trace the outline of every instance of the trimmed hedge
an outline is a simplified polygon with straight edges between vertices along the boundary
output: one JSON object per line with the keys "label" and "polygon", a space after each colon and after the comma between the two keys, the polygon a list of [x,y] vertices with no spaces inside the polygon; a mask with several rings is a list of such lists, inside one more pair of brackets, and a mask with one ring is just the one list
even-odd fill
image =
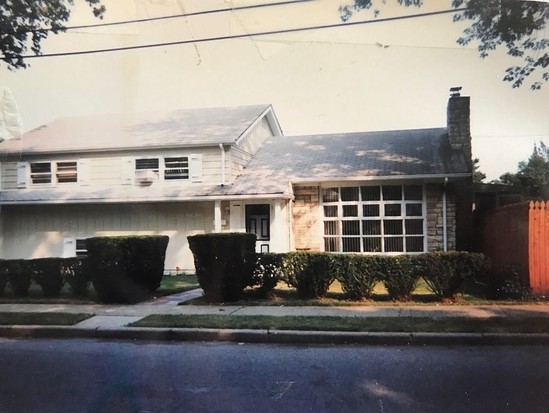
{"label": "trimmed hedge", "polygon": [[13,293],[17,296],[28,296],[28,291],[32,282],[29,260],[16,259],[14,260],[5,260],[2,264],[4,267],[4,271],[7,275],[8,281]]}
{"label": "trimmed hedge", "polygon": [[388,293],[390,299],[394,301],[405,302],[410,300],[412,293],[416,287],[420,274],[420,269],[417,264],[417,256],[402,255],[398,256],[378,256],[380,265],[379,268],[381,279]]}
{"label": "trimmed hedge", "polygon": [[69,284],[72,294],[76,297],[86,297],[91,280],[91,275],[88,266],[88,258],[81,258],[75,257],[73,258],[66,258],[61,260],[61,270],[64,280]]}
{"label": "trimmed hedge", "polygon": [[286,254],[283,263],[283,268],[285,276],[284,281],[290,286],[296,288],[299,299],[307,299],[320,298],[325,296],[331,284],[336,278],[335,272],[337,268],[336,255],[328,253],[307,253],[294,252]]}
{"label": "trimmed hedge", "polygon": [[257,235],[248,233],[211,233],[209,234],[200,234],[188,237],[189,246],[193,254],[196,273],[198,281],[203,290],[206,301],[214,303],[233,301],[240,299],[244,288],[253,284],[253,277],[256,261],[255,244]]}
{"label": "trimmed hedge", "polygon": [[283,279],[283,269],[284,259],[286,258],[286,254],[274,253],[262,253],[257,254],[255,268],[253,273],[252,282],[252,286],[258,286],[257,291],[260,296],[264,297],[275,288],[279,281]]}
{"label": "trimmed hedge", "polygon": [[481,274],[486,272],[488,267],[488,263],[484,255],[476,253],[462,252],[451,251],[453,252],[434,252],[417,256],[416,260],[420,268],[420,273],[430,289],[440,300],[454,299],[457,294],[468,280],[473,281]]}
{"label": "trimmed hedge", "polygon": [[94,237],[86,240],[88,253],[88,265],[93,285],[100,301],[107,303],[133,303],[144,300],[159,287],[163,274],[166,249],[170,238],[166,236],[123,236],[121,237]]}
{"label": "trimmed hedge", "polygon": [[64,283],[63,275],[61,269],[61,258],[40,258],[27,261],[31,274],[32,279],[41,287],[43,294],[47,297],[55,297],[59,295]]}
{"label": "trimmed hedge", "polygon": [[343,292],[346,293],[349,299],[358,301],[371,298],[375,285],[382,279],[381,270],[381,262],[380,257],[368,255],[348,254],[350,255],[338,255],[333,257],[337,264],[337,270],[336,279],[340,282]]}

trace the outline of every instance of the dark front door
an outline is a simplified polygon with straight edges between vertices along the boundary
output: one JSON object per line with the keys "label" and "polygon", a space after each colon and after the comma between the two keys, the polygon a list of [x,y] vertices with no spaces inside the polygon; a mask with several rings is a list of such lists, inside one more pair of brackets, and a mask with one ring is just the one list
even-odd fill
{"label": "dark front door", "polygon": [[270,230],[270,206],[267,204],[260,204],[258,205],[246,205],[246,232],[253,233],[257,235],[257,244],[259,252],[269,252]]}

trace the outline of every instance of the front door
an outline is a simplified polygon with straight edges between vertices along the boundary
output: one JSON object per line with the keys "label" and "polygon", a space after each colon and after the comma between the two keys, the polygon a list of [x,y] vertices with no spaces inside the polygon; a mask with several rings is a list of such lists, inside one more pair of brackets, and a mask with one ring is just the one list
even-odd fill
{"label": "front door", "polygon": [[270,240],[270,204],[259,204],[257,205],[246,205],[245,215],[246,213],[246,232],[256,234],[257,238],[256,249],[259,252],[269,252]]}

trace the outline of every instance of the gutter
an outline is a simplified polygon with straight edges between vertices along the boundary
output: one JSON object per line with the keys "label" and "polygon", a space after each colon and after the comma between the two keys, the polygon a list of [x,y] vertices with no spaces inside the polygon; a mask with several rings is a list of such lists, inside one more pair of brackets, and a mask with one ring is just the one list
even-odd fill
{"label": "gutter", "polygon": [[316,178],[299,178],[290,180],[291,184],[307,183],[310,184],[314,183],[321,184],[327,182],[331,184],[341,182],[353,182],[376,181],[386,181],[390,180],[394,181],[403,180],[401,181],[410,180],[432,180],[433,182],[440,182],[441,177],[442,178],[447,180],[453,178],[455,179],[472,177],[472,173],[456,173],[452,174],[435,174],[413,175],[400,175],[378,176],[373,175],[356,177],[322,177],[322,179]]}
{"label": "gutter", "polygon": [[223,143],[219,143],[219,147],[221,151],[221,185],[224,186],[226,182],[226,154],[224,148]]}
{"label": "gutter", "polygon": [[443,194],[442,192],[443,198],[443,248],[444,252],[448,252],[448,234],[447,211],[447,191],[448,177],[444,177],[443,190]]}

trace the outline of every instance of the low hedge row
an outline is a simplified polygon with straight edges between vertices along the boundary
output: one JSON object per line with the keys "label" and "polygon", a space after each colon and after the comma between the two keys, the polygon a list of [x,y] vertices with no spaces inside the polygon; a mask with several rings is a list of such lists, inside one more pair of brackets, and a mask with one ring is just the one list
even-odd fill
{"label": "low hedge row", "polygon": [[463,252],[436,252],[417,255],[385,256],[349,254],[314,253],[291,252],[283,254],[262,254],[258,256],[254,279],[254,284],[265,293],[272,289],[280,279],[296,289],[298,297],[303,299],[318,298],[325,296],[331,283],[337,279],[348,297],[353,300],[368,299],[372,294],[374,286],[379,282],[383,283],[391,299],[397,301],[408,301],[421,276],[439,299],[453,299],[467,281],[479,279],[488,270],[488,262],[482,254]]}
{"label": "low hedge row", "polygon": [[23,259],[5,260],[0,259],[0,295],[3,295],[8,282],[15,296],[27,296],[30,287],[33,281],[40,286],[44,295],[48,297],[57,297],[66,283],[70,284],[70,289],[73,295],[81,297],[86,294],[90,281],[90,274],[86,263],[86,259],[76,258],[39,258],[41,259],[21,260]]}

